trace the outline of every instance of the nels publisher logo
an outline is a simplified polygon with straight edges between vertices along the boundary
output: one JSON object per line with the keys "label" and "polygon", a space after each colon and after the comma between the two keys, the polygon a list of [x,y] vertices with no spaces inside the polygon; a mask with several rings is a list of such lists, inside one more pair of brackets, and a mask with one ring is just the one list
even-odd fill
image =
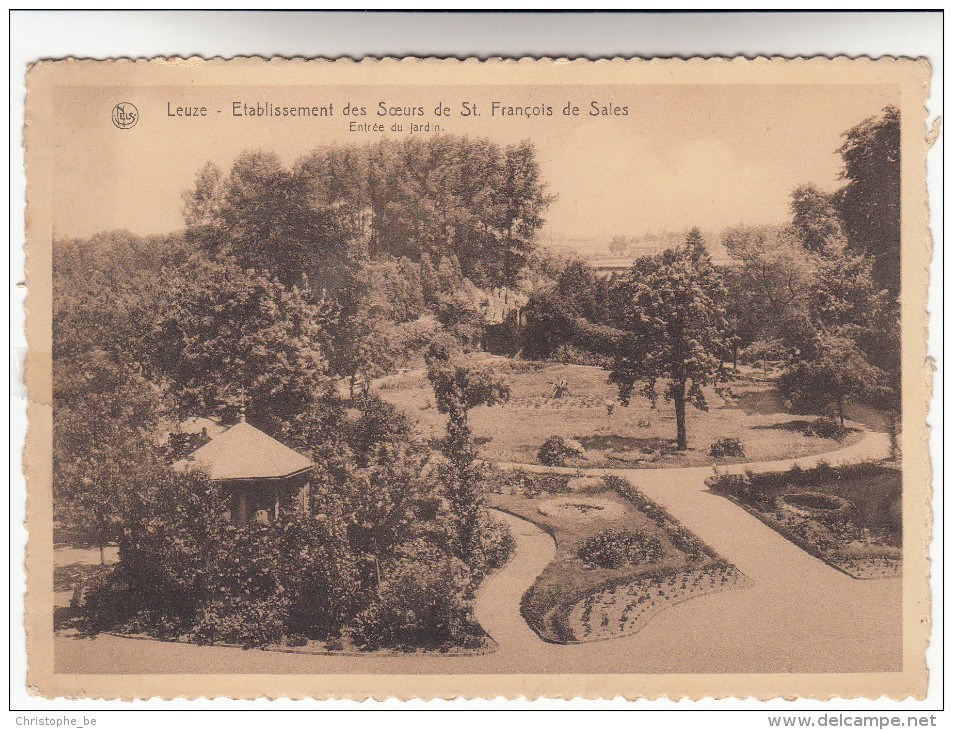
{"label": "nels publisher logo", "polygon": [[136,107],[132,104],[128,102],[122,102],[115,105],[112,111],[112,120],[115,126],[120,129],[127,129],[135,126],[139,118],[139,113]]}

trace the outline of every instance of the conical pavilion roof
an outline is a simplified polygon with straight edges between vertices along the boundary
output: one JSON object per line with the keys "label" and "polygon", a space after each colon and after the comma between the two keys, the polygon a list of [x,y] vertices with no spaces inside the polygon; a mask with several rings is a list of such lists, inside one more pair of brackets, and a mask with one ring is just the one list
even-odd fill
{"label": "conical pavilion roof", "polygon": [[199,467],[215,480],[280,478],[289,476],[306,470],[314,466],[312,461],[243,421],[231,427],[191,454],[187,459],[175,463],[176,468]]}

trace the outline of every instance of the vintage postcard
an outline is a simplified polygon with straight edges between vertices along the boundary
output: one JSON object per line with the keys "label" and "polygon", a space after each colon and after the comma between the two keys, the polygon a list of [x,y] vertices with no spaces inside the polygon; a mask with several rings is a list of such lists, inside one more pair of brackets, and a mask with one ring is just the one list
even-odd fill
{"label": "vintage postcard", "polygon": [[409,60],[172,59],[40,62],[28,70],[26,111],[28,388],[26,624],[30,691],[46,697],[134,698],[741,697],[919,697],[927,687],[931,479],[925,428],[930,381],[925,342],[927,272],[931,254],[925,189],[927,63],[909,59]]}

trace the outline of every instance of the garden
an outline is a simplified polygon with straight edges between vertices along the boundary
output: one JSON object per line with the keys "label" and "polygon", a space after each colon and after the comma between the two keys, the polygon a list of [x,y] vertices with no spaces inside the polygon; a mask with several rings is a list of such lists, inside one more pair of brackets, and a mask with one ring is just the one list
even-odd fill
{"label": "garden", "polygon": [[902,474],[898,465],[885,462],[833,467],[823,463],[811,469],[796,468],[780,473],[719,474],[707,481],[711,490],[728,498],[806,551],[846,574],[859,579],[889,578],[899,576],[902,568]]}
{"label": "garden", "polygon": [[555,538],[557,554],[522,598],[522,616],[543,640],[558,643],[573,643],[635,634],[658,612],[671,605],[712,592],[746,587],[751,581],[620,476],[600,477],[528,472],[516,469],[488,473],[489,505],[540,525]]}
{"label": "garden", "polygon": [[[56,589],[76,588],[73,627],[86,634],[108,631],[205,644],[280,646],[316,651],[489,651],[493,643],[473,619],[473,604],[484,577],[506,563],[515,541],[488,509],[506,510],[551,532],[558,554],[522,599],[523,617],[548,642],[578,642],[633,633],[663,607],[704,593],[746,586],[747,578],[623,479],[574,476],[572,469],[707,467],[795,458],[837,450],[865,437],[849,410],[860,401],[880,412],[896,451],[900,407],[899,236],[871,249],[854,187],[867,175],[844,156],[846,188],[831,194],[805,184],[792,190],[789,225],[725,228],[718,244],[731,258],[716,264],[700,228],[687,229],[675,245],[635,259],[628,271],[604,278],[584,261],[538,245],[550,196],[530,141],[503,147],[484,139],[441,137],[317,148],[289,165],[263,150],[241,153],[227,172],[206,164],[185,196],[184,230],[147,239],[121,231],[53,242],[53,510],[65,536],[120,555],[112,568],[58,568]],[[886,463],[848,469],[718,478],[711,486],[811,553],[857,578],[899,572],[900,468]],[[249,424],[314,464],[300,511],[275,509],[270,523],[231,524],[220,484],[172,468],[183,457],[158,437],[189,418]],[[512,465],[563,467],[566,474],[531,474]],[[854,130],[892,127],[890,108],[874,123]],[[877,179],[868,191],[900,189]]]}
{"label": "garden", "polygon": [[[607,371],[593,366],[539,362],[495,357],[486,359],[486,365],[507,380],[513,396],[506,402],[494,407],[475,407],[470,413],[470,423],[480,456],[486,460],[576,467],[665,468],[725,464],[793,458],[832,451],[856,442],[862,435],[858,427],[814,429],[815,416],[792,416],[770,375],[766,377],[761,369],[743,366],[725,382],[705,388],[709,410],[693,413],[687,450],[678,451],[675,439],[675,415],[669,404],[660,401],[656,408],[648,399],[634,398],[626,406],[618,401],[618,388],[607,380]],[[434,438],[444,429],[443,419],[425,386],[426,375],[414,371],[389,377],[380,385],[381,396],[407,414],[419,432]],[[568,446],[561,458],[540,460],[542,446],[554,436]]]}

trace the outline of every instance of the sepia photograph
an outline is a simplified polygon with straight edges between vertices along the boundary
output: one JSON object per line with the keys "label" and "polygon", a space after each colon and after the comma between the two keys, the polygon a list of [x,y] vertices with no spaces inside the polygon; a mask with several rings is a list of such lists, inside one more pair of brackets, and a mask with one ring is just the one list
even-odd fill
{"label": "sepia photograph", "polygon": [[[494,695],[524,685],[539,697],[588,686],[589,696],[703,696],[717,686],[752,696],[915,696],[925,689],[930,479],[924,432],[923,329],[929,242],[924,201],[926,63],[900,60],[722,60],[627,62],[169,60],[37,63],[27,77],[29,434],[28,654],[33,683],[47,696],[351,696],[358,676],[371,696],[392,677],[411,676],[382,696]],[[275,677],[251,686],[240,675]]]}

